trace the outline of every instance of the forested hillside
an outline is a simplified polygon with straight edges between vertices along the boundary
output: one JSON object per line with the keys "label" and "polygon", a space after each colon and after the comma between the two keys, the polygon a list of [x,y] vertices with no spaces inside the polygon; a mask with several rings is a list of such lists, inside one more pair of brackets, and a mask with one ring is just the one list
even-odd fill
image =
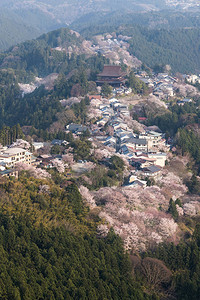
{"label": "forested hillside", "polygon": [[103,24],[107,26],[112,25],[116,26],[125,25],[134,25],[132,24],[143,26],[150,29],[165,29],[172,30],[180,28],[200,28],[199,11],[190,11],[192,12],[173,10],[162,10],[160,11],[154,11],[142,13],[122,11],[106,12],[96,12],[84,15],[73,22],[70,26],[76,30],[81,31],[86,28],[92,25],[95,26]]}
{"label": "forested hillside", "polygon": [[169,64],[172,68],[172,72],[190,73],[188,72],[198,73],[200,69],[200,54],[199,50],[200,44],[199,45],[200,30],[199,28],[175,29],[165,30],[167,29],[149,29],[138,25],[126,24],[116,27],[114,19],[114,26],[112,21],[107,23],[106,25],[90,24],[83,26],[83,30],[79,29],[81,34],[86,38],[91,39],[95,35],[99,34],[116,32],[117,35],[125,35],[131,38],[128,42],[130,45],[129,52],[147,65],[152,68],[156,65],[164,65]]}
{"label": "forested hillside", "polygon": [[22,11],[21,13],[6,9],[1,9],[0,14],[0,51],[4,51],[12,46],[24,41],[33,39],[39,36],[43,33],[48,32],[54,29],[54,30],[65,25],[64,23],[56,22],[50,16],[46,15],[42,11],[40,12],[36,10],[30,11],[26,11],[23,15]]}
{"label": "forested hillside", "polygon": [[[126,76],[126,84],[129,94],[117,96],[120,105],[114,110],[108,101],[112,99],[90,100],[89,96],[100,93],[96,84],[97,76],[110,61],[98,51],[93,51],[96,34],[114,32],[113,36],[101,37],[106,49],[109,42],[120,50],[127,49],[145,63],[137,66],[139,71],[146,70],[152,78],[160,83],[159,75],[165,76],[173,82],[173,76],[164,74],[151,74],[150,66],[170,64],[173,71],[187,72],[200,69],[199,39],[200,29],[153,30],[135,25],[118,26],[111,24],[84,27],[82,36],[66,27],[43,35],[36,39],[19,44],[0,54],[0,142],[2,146],[10,145],[7,151],[17,147],[24,147],[33,154],[28,162],[35,161],[31,164],[19,162],[18,156],[14,168],[16,177],[0,177],[0,299],[11,300],[51,299],[104,300],[199,300],[200,286],[200,229],[199,220],[200,170],[199,113],[200,95],[196,88],[184,82],[183,76],[179,74],[181,84],[172,82],[174,97],[168,97],[163,101],[157,98],[140,78],[134,69],[122,62],[122,70],[130,71]],[[165,136],[150,130],[145,133],[161,137],[159,148],[152,148],[159,157],[165,157],[160,168],[154,165],[158,160],[145,156],[152,152],[145,152],[141,160],[152,163],[153,170],[158,169],[155,177],[146,177],[149,170],[135,169],[134,160],[117,150],[121,133],[127,138],[126,145],[130,142],[129,138],[136,142],[135,134],[144,132],[144,127],[152,125]],[[112,88],[105,83],[101,91],[103,96],[112,97]],[[144,172],[135,187],[131,186],[132,175]],[[191,97],[186,105],[178,105],[183,97]],[[104,126],[98,124],[104,114],[107,118]],[[116,145],[109,147],[106,141],[116,139]],[[3,168],[4,161],[1,165],[2,175],[10,170]],[[121,114],[120,106],[125,109],[125,115]],[[26,93],[26,86],[34,88]],[[138,122],[141,112],[143,124]],[[87,42],[84,37],[91,38],[91,43]],[[176,175],[174,169],[182,173]],[[181,86],[185,93],[181,95]]]}
{"label": "forested hillside", "polygon": [[7,49],[11,46],[23,41],[39,36],[40,32],[40,30],[36,28],[32,27],[24,22],[22,18],[18,17],[17,15],[13,13],[8,15],[6,12],[2,11],[0,13],[0,51],[6,50]]}
{"label": "forested hillside", "polygon": [[[70,47],[76,49],[80,47],[83,39],[72,32],[68,28],[64,28],[43,35],[37,39],[20,44],[9,51],[1,54],[0,59],[0,93],[1,97],[0,108],[0,128],[4,125],[13,126],[18,123],[21,125],[32,125],[39,129],[47,129],[51,124],[57,120],[57,113],[62,110],[59,100],[72,95],[86,96],[87,92],[95,90],[96,85],[94,82],[96,78],[96,74],[100,72],[103,68],[104,64],[109,62],[106,58],[100,55],[92,56],[87,56],[83,54],[72,53],[70,56],[66,51],[57,51],[55,48],[59,46],[67,49]],[[33,93],[22,96],[18,83],[21,82],[30,82],[36,76],[43,77],[52,73],[56,74],[56,79],[52,89],[48,90],[42,86],[36,89]]]}
{"label": "forested hillside", "polygon": [[49,179],[35,179],[26,175],[21,176],[20,180],[1,180],[1,190],[0,201],[1,205],[0,220],[0,255],[1,259],[0,290],[0,299],[22,299],[26,300],[35,299],[116,299],[155,299],[150,296],[146,295],[138,282],[131,277],[131,268],[129,260],[123,249],[121,241],[112,231],[105,239],[100,238],[94,233],[100,219],[95,220],[84,205],[77,187],[73,183],[64,189]]}

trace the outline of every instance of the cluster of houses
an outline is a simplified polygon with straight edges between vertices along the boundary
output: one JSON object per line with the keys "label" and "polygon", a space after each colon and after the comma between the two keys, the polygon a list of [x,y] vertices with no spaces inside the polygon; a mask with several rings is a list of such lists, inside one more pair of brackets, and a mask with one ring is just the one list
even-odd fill
{"label": "cluster of houses", "polygon": [[78,128],[80,131],[88,129],[92,136],[93,141],[97,140],[97,141],[102,143],[106,147],[110,147],[114,151],[125,158],[129,164],[131,171],[129,184],[134,187],[136,184],[144,186],[147,182],[140,178],[151,177],[156,178],[160,173],[166,162],[167,158],[167,154],[160,149],[169,149],[170,147],[166,142],[164,134],[157,128],[147,127],[139,133],[136,133],[129,127],[126,116],[130,119],[130,114],[129,107],[118,99],[114,98],[110,99],[98,99],[96,107],[95,107],[98,111],[98,116],[101,115],[98,119],[95,124],[91,124],[90,126],[86,126],[71,124],[66,127],[67,130],[78,135],[79,131],[73,130]]}
{"label": "cluster of houses", "polygon": [[192,84],[194,84],[199,83],[200,85],[200,76],[198,76],[193,74],[191,75],[186,75],[185,77],[186,81]]}
{"label": "cluster of houses", "polygon": [[[115,98],[110,98],[105,104],[105,102],[100,105],[99,108],[102,117],[97,122],[98,127],[105,126],[105,124],[107,124],[111,125],[115,130],[117,126],[119,125],[117,124],[115,124],[115,119],[116,117],[125,116],[129,117],[130,115],[129,109],[127,105],[122,104],[120,101]],[[122,126],[126,128],[127,126],[124,122]],[[114,122],[109,122],[112,120]]]}
{"label": "cluster of houses", "polygon": [[177,79],[171,76],[167,73],[159,73],[154,75],[150,77],[145,71],[141,71],[135,76],[137,77],[146,84],[147,84],[150,89],[152,89],[153,94],[161,99],[167,99],[174,96],[176,88],[174,87],[174,83],[177,82]]}
{"label": "cluster of houses", "polygon": [[[6,146],[4,147],[0,145],[0,175],[3,176],[9,177],[10,176],[18,177],[17,164],[21,163],[37,167],[36,166],[44,168],[50,168],[54,167],[53,161],[56,159],[57,160],[62,161],[62,155],[54,155],[46,154],[37,156],[37,157],[33,155],[31,151],[30,152],[26,146],[27,145],[23,145],[15,146],[15,143],[8,147]],[[29,144],[29,149],[31,149],[32,148],[35,152],[40,149],[44,147],[44,143],[40,142],[33,142],[32,145],[31,145],[25,141],[24,142],[28,144]],[[66,146],[68,142],[64,140],[56,140],[56,139],[51,142],[51,146],[53,146],[57,145],[62,146],[60,145]]]}

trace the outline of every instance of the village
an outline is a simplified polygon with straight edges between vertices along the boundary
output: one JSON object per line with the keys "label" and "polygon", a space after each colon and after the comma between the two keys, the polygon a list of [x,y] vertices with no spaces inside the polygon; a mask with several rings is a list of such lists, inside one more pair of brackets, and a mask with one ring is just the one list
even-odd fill
{"label": "village", "polygon": [[[89,133],[89,139],[93,146],[93,149],[97,148],[106,149],[111,154],[103,160],[107,159],[112,155],[117,155],[123,159],[129,167],[129,180],[125,183],[129,187],[133,187],[140,186],[145,188],[149,179],[158,179],[162,170],[165,166],[167,162],[167,156],[172,146],[165,136],[157,126],[147,126],[143,124],[147,119],[143,116],[139,116],[137,121],[133,119],[130,108],[130,97],[134,98],[131,88],[126,87],[125,79],[126,73],[122,71],[121,66],[105,65],[102,73],[98,75],[97,82],[99,93],[103,84],[109,84],[112,88],[112,95],[109,97],[102,96],[100,93],[96,95],[89,95],[90,104],[88,112],[88,121],[86,125],[72,123],[66,126],[66,134],[70,132],[76,140],[86,131]],[[39,168],[46,169],[55,167],[59,165],[64,173],[65,167],[70,177],[70,169],[76,173],[81,170],[87,172],[90,168],[90,162],[86,160],[73,161],[73,164],[67,164],[66,156],[74,156],[68,151],[63,155],[50,154],[52,146],[63,146],[67,148],[68,142],[64,140],[53,140],[49,143],[37,142],[37,141],[30,143],[22,140],[18,140],[13,144],[0,148],[0,174],[3,176],[18,176],[18,174],[16,166],[20,163],[29,165],[35,168]],[[177,87],[177,78],[171,76],[166,73],[160,73],[150,77],[145,71],[141,71],[135,76],[147,85],[151,92],[152,97],[159,99],[160,103],[167,109],[168,100],[173,98],[176,93]],[[185,103],[192,102],[191,98],[183,97],[177,101],[177,105],[184,105]],[[198,76],[195,77],[187,75],[186,78],[189,83],[194,83],[200,80]],[[48,144],[49,153],[38,153],[38,150],[42,149]]]}
{"label": "village", "polygon": [[[188,188],[185,183],[185,178],[191,178],[192,174],[188,169],[189,157],[177,155],[177,150],[174,146],[173,139],[152,122],[150,123],[144,109],[151,108],[151,112],[158,111],[162,113],[169,113],[168,105],[175,105],[181,109],[183,105],[194,101],[199,92],[193,84],[200,79],[189,75],[180,79],[165,73],[154,74],[148,78],[148,74],[139,71],[133,76],[148,86],[148,94],[137,94],[127,83],[127,73],[118,65],[104,65],[103,71],[97,75],[96,92],[85,97],[74,97],[59,100],[65,112],[69,115],[73,112],[72,108],[74,104],[84,110],[83,122],[64,122],[61,137],[45,139],[29,134],[31,126],[22,127],[24,138],[19,139],[5,146],[0,146],[0,175],[4,177],[17,177],[29,176],[40,180],[44,180],[57,178],[63,187],[68,187],[75,182],[84,202],[103,222],[100,230],[103,235],[112,227],[116,233],[122,237],[125,249],[130,252],[132,248],[144,251],[150,243],[160,243],[173,238],[180,239],[181,231],[175,221],[168,212],[170,200],[174,202],[179,216],[197,216],[200,211],[199,201],[188,194]],[[57,120],[52,128],[59,128],[61,119]],[[174,96],[169,95],[167,87],[172,88]],[[162,90],[162,94],[158,95],[158,87]],[[103,94],[108,87],[109,94]],[[183,203],[180,208],[179,202]]]}

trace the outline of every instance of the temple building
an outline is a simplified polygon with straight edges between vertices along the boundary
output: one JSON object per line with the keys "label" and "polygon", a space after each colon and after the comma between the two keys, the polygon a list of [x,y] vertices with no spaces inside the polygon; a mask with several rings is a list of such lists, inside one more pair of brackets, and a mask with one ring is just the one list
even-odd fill
{"label": "temple building", "polygon": [[96,80],[97,85],[101,86],[106,83],[114,87],[119,87],[125,84],[126,79],[125,81],[126,72],[123,72],[120,66],[109,65],[105,65],[103,70],[102,73],[98,74],[97,77],[97,82]]}

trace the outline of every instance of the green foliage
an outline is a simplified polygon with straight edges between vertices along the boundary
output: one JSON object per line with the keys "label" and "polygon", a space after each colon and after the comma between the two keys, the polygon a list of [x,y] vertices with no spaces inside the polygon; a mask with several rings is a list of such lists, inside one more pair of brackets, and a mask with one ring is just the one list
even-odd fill
{"label": "green foliage", "polygon": [[150,177],[146,177],[145,180],[147,182],[147,186],[151,186],[155,185],[155,179]]}
{"label": "green foliage", "polygon": [[24,135],[19,124],[15,126],[14,126],[11,128],[4,126],[3,127],[0,131],[0,143],[4,146],[9,145],[16,141],[18,139],[24,138]]}
{"label": "green foliage", "polygon": [[80,101],[82,102],[78,103],[72,105],[72,110],[73,110],[75,115],[77,119],[77,122],[83,124],[85,124],[87,120],[87,115],[88,109],[90,102],[88,97],[84,97],[86,98]]}
{"label": "green foliage", "polygon": [[28,39],[38,37],[41,32],[38,28],[34,27],[32,27],[29,22],[29,24],[24,22],[25,21],[14,13],[15,12],[1,10],[0,15],[0,51],[4,51],[15,44],[22,42]]}
{"label": "green foliage", "polygon": [[193,194],[198,194],[199,196],[200,192],[200,184],[199,180],[198,180],[196,175],[193,174],[191,178],[189,178],[191,179],[187,181],[186,184],[190,193]]}
{"label": "green foliage", "polygon": [[112,92],[112,88],[109,84],[105,83],[102,85],[101,92],[101,94],[106,97],[109,97],[110,96]]}
{"label": "green foliage", "polygon": [[[200,28],[193,28],[188,29],[183,26],[183,28],[174,28],[174,26],[170,29],[158,29],[156,25],[154,30],[152,27],[152,15],[149,28],[145,27],[147,23],[145,21],[142,25],[141,22],[144,16],[137,17],[138,23],[143,26],[137,25],[135,19],[134,15],[129,14],[126,18],[130,21],[125,20],[124,15],[120,18],[124,20],[119,25],[119,21],[116,17],[113,21],[109,14],[107,21],[107,24],[102,25],[104,16],[101,16],[99,23],[94,21],[93,24],[83,24],[81,32],[82,35],[90,38],[95,35],[110,32],[116,32],[117,35],[124,35],[129,36],[132,38],[128,41],[130,45],[129,50],[131,54],[135,56],[148,66],[152,68],[159,65],[159,70],[162,70],[162,66],[169,65],[172,67],[172,72],[177,72],[186,73],[195,72],[200,66],[197,62],[199,59],[199,40]],[[158,28],[161,23],[165,23],[158,21]],[[81,24],[79,24],[79,31],[81,27]]]}
{"label": "green foliage", "polygon": [[117,175],[116,172],[111,172],[114,170],[107,170],[105,167],[101,166],[96,166],[88,175],[89,179],[91,180],[91,184],[86,184],[90,190],[97,190],[101,188],[102,187],[112,186],[116,184],[118,181]]}
{"label": "green foliage", "polygon": [[88,236],[76,235],[62,227],[46,230],[42,224],[36,229],[33,226],[29,221],[22,218],[11,218],[7,215],[0,214],[0,234],[1,238],[0,245],[0,266],[1,270],[0,279],[0,295],[2,299],[92,299],[142,299],[152,299],[144,294],[140,286],[131,279],[129,262],[126,255],[124,254],[120,239],[111,232],[105,240],[99,240],[94,236]]}
{"label": "green foliage", "polygon": [[123,172],[123,171],[125,167],[124,161],[119,157],[115,155],[111,157],[110,160],[111,166],[110,168],[115,170],[119,172]]}
{"label": "green foliage", "polygon": [[188,103],[183,106],[175,105],[173,105],[169,107],[170,111],[161,115],[155,116],[151,119],[150,117],[149,120],[149,125],[156,124],[163,132],[167,132],[169,136],[173,136],[177,133],[178,129],[191,124],[198,122],[198,115],[196,107],[197,106],[193,103]]}
{"label": "green foliage", "polygon": [[82,139],[77,139],[73,140],[71,144],[69,145],[73,148],[74,158],[76,160],[86,160],[90,159],[91,155],[90,153],[92,146],[91,142],[84,138]]}
{"label": "green foliage", "polygon": [[[60,177],[55,179],[56,184],[52,181],[35,179],[31,177],[29,179],[28,174],[21,174],[19,180],[3,180],[0,184],[1,193],[0,196],[0,202],[4,212],[13,214],[17,217],[27,218],[31,222],[37,227],[38,227],[41,222],[45,228],[51,228],[54,226],[60,226],[70,224],[73,231],[80,232],[88,232],[87,224],[92,228],[93,226],[91,222],[87,223],[85,218],[88,213],[88,209],[79,204],[80,209],[78,219],[77,217],[76,202],[80,203],[82,200],[79,192],[74,193],[73,189],[69,190],[68,191],[58,185],[62,185],[64,178]],[[49,188],[47,192],[41,192],[40,187],[47,184]]]}
{"label": "green foliage", "polygon": [[170,213],[175,221],[179,220],[178,219],[178,215],[179,216],[176,208],[176,204],[174,200],[172,199],[170,199],[169,204],[168,213]]}
{"label": "green foliage", "polygon": [[171,271],[173,271],[173,276],[171,288],[173,293],[177,300],[195,300],[199,299],[200,289],[200,283],[199,279],[200,275],[200,246],[199,231],[200,227],[198,222],[193,235],[193,240],[189,242],[183,242],[176,246],[173,243],[160,245],[153,250],[148,252],[148,255],[162,260]]}
{"label": "green foliage", "polygon": [[[79,40],[74,33],[73,35],[69,29],[65,28],[45,34],[36,40],[29,41],[19,45],[10,51],[5,53],[0,56],[0,128],[4,125],[14,126],[16,124],[33,126],[38,129],[46,129],[60,117],[59,113],[64,111],[59,101],[72,95],[78,95],[85,96],[91,88],[91,84],[90,79],[94,79],[95,75],[102,70],[104,63],[109,61],[100,55],[91,58],[87,58],[83,55],[77,55],[74,53],[70,56],[64,52],[55,50],[51,47],[56,47],[61,45],[68,46],[72,44],[77,46],[81,44],[81,37]],[[22,96],[17,82],[30,82],[36,76],[45,76],[55,72],[59,74],[58,78],[55,83],[53,90],[48,91],[42,86],[35,90],[33,93]],[[86,99],[79,104],[75,105],[72,108],[77,118],[76,122],[84,122],[86,119],[86,109],[85,105],[89,105]]]}
{"label": "green foliage", "polygon": [[111,186],[118,185],[123,182],[123,173],[125,166],[124,162],[120,157],[113,155],[110,159],[110,160],[106,162],[106,166],[108,166],[108,168],[102,165],[97,166],[88,174],[87,175],[91,183],[88,184],[87,182],[83,183],[91,190],[97,190],[101,188],[102,187],[106,187]]}
{"label": "green foliage", "polygon": [[178,197],[175,201],[176,202],[174,203],[180,207],[182,207],[182,203],[180,199]]}
{"label": "green foliage", "polygon": [[[200,143],[198,135],[192,130],[189,130],[185,128],[181,129],[180,128],[176,136],[176,142],[177,146],[181,149],[182,155],[189,153],[194,160],[195,162],[195,167],[194,171],[196,170],[199,174],[200,168]],[[190,181],[188,183],[189,190],[193,193],[193,192],[197,191],[198,187],[198,183],[196,177],[192,177]]]}
{"label": "green foliage", "polygon": [[146,94],[148,93],[148,89],[147,85],[138,78],[135,76],[134,72],[131,72],[128,77],[128,86],[132,88],[133,92],[137,94]]}
{"label": "green foliage", "polygon": [[[89,209],[83,206],[82,198],[76,185],[71,182],[66,188],[62,188],[51,180],[38,180],[22,175],[19,180],[1,179],[0,188],[0,202],[2,208],[0,212],[0,298],[5,299],[89,299],[132,299],[153,299],[145,293],[140,285],[131,275],[130,263],[127,256],[124,252],[121,239],[111,230],[106,238],[100,239],[96,237],[95,230],[99,220],[91,221],[88,213]],[[50,187],[41,191],[41,186]]]}

